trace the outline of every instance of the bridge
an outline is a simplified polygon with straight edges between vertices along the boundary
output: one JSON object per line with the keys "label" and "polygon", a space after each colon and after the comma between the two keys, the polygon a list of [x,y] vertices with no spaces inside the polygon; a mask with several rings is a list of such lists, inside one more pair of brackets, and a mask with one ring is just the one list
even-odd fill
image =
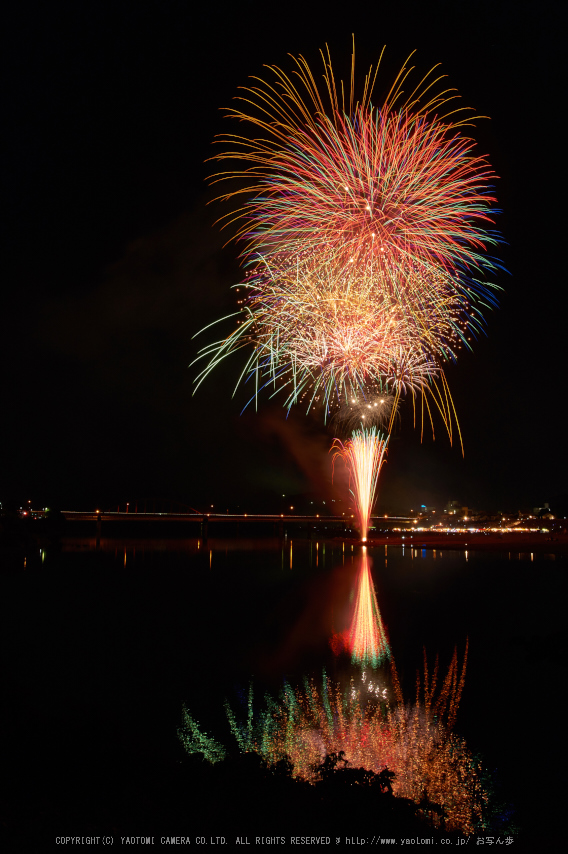
{"label": "bridge", "polygon": [[[210,526],[222,523],[232,523],[238,526],[256,523],[272,523],[281,537],[288,525],[309,525],[317,528],[324,526],[347,531],[354,525],[354,515],[331,516],[326,515],[260,514],[203,513],[193,512],[148,512],[96,511],[61,511],[67,522],[91,522],[96,524],[97,536],[100,536],[102,523],[119,523],[138,526],[144,523],[192,523],[200,525],[200,535],[207,539]],[[410,517],[394,516],[375,516],[370,519],[370,528],[380,522],[382,527],[391,527],[395,525],[406,524],[413,521]]]}

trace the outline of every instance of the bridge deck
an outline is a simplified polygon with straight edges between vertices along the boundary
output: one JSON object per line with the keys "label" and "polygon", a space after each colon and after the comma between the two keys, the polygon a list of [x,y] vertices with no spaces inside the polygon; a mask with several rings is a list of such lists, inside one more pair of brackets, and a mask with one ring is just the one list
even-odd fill
{"label": "bridge deck", "polygon": [[[75,511],[61,511],[66,521],[81,521],[122,522],[126,521],[131,522],[175,521],[186,522],[237,522],[241,523],[260,522],[285,522],[330,523],[342,523],[351,524],[354,517],[350,516],[297,515],[281,514],[218,514],[174,513],[168,512],[162,513]],[[390,523],[395,522],[407,522],[412,520],[406,517],[392,516],[386,517],[371,517],[371,525],[379,521]]]}

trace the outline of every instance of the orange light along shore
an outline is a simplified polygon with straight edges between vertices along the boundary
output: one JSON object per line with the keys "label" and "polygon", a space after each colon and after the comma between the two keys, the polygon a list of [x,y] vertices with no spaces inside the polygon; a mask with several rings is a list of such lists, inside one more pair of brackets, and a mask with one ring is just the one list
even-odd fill
{"label": "orange light along shore", "polygon": [[555,532],[505,532],[501,534],[492,532],[418,532],[414,533],[393,531],[375,536],[371,533],[364,544],[359,538],[339,538],[344,541],[369,547],[378,546],[402,546],[418,549],[450,549],[463,550],[508,551],[518,553],[543,553],[568,554],[568,534]]}

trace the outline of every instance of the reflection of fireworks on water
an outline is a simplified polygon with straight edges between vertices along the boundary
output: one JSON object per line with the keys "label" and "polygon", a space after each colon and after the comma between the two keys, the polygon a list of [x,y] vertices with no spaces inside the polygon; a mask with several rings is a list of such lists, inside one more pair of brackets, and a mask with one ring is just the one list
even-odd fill
{"label": "reflection of fireworks on water", "polygon": [[[388,689],[382,686],[382,683],[378,681],[376,677],[368,677],[367,671],[363,671],[362,674],[361,679],[363,686],[361,690],[365,689],[370,694],[375,697],[386,701],[388,698]],[[353,683],[351,690],[351,698],[356,700],[357,690]]]}
{"label": "reflection of fireworks on water", "polygon": [[[337,655],[343,646],[351,653],[352,663],[375,668],[384,663],[386,659],[390,659],[391,653],[386,633],[381,616],[370,570],[369,559],[364,547],[360,566],[357,576],[354,606],[350,628],[342,634],[333,636],[330,642],[333,650]],[[374,692],[378,696],[383,696],[382,692],[376,693],[377,683],[370,680],[366,683],[369,691]]]}
{"label": "reflection of fireworks on water", "polygon": [[378,477],[384,460],[388,439],[373,427],[369,429],[364,428],[354,431],[352,436],[345,444],[336,439],[333,446],[336,450],[333,458],[339,456],[344,460],[348,468],[352,485],[351,490],[359,520],[360,533],[362,541],[366,542],[372,507],[374,503]]}
{"label": "reflection of fireworks on water", "polygon": [[[254,716],[252,686],[249,692],[247,720],[240,724],[227,703],[226,709],[230,727],[241,752],[256,752],[270,765],[287,757],[292,764],[294,777],[313,782],[318,778],[316,769],[327,755],[342,752],[352,768],[364,768],[379,774],[385,767],[394,772],[393,791],[396,796],[410,798],[418,804],[426,791],[428,800],[442,808],[445,814],[444,825],[446,829],[472,833],[481,819],[485,797],[480,780],[480,765],[475,762],[464,741],[451,731],[465,670],[465,663],[459,675],[456,652],[439,696],[435,694],[435,678],[425,676],[424,696],[412,706],[402,702],[394,665],[391,671],[392,689],[386,689],[387,675],[363,675],[358,685],[353,681],[345,693],[324,674],[320,689],[313,681],[305,679],[303,687],[295,689],[286,683],[279,702],[267,696],[264,711]],[[180,734],[188,752],[198,752],[214,761],[219,757],[220,745],[214,744],[215,751],[208,755],[209,745],[198,742],[187,727]],[[400,699],[384,702],[384,690]]]}
{"label": "reflection of fireworks on water", "polygon": [[[459,701],[459,693],[455,688],[457,657],[456,652],[438,698],[431,682],[421,701],[410,707],[401,703],[385,704],[386,676],[363,674],[358,687],[353,681],[345,694],[324,675],[321,690],[312,682],[305,680],[303,689],[293,689],[286,684],[281,703],[265,711],[252,738],[255,750],[271,763],[287,755],[294,766],[294,776],[313,781],[316,776],[315,767],[329,754],[343,751],[352,768],[361,767],[378,773],[386,767],[395,773],[393,789],[395,795],[419,802],[426,790],[430,801],[442,807],[446,813],[446,829],[471,833],[480,817],[483,797],[477,769],[465,742],[450,731]],[[400,693],[394,668],[392,678],[394,694]],[[238,738],[241,731],[233,718],[233,732]]]}
{"label": "reflection of fireworks on water", "polygon": [[359,574],[355,607],[349,635],[350,647],[353,661],[358,663],[367,664],[376,667],[391,655],[385,630],[383,625],[373,584],[366,549],[364,549]]}

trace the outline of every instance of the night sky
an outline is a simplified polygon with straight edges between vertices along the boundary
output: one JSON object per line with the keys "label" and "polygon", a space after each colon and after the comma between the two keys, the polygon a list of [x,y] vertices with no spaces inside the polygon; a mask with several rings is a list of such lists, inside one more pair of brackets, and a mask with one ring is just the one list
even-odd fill
{"label": "night sky", "polygon": [[13,4],[4,26],[4,125],[8,148],[3,160],[5,194],[4,305],[1,315],[2,389],[0,500],[79,510],[149,499],[244,510],[271,506],[277,496],[308,492],[330,497],[330,433],[298,410],[287,419],[282,405],[261,398],[258,411],[240,412],[249,395],[230,396],[243,363],[235,355],[192,397],[195,368],[188,368],[200,344],[191,337],[203,326],[236,309],[230,286],[239,281],[238,249],[213,223],[226,210],[206,203],[216,195],[206,184],[214,135],[234,128],[220,111],[265,63],[291,68],[286,53],[303,53],[318,72],[318,50],[328,43],[337,68],[348,67],[353,32],[361,76],[387,45],[378,87],[387,85],[413,48],[417,67],[424,73],[438,61],[467,104],[492,120],[479,121],[474,135],[498,174],[499,226],[507,243],[499,253],[511,275],[501,275],[501,307],[488,316],[487,335],[447,373],[464,436],[465,459],[438,426],[435,442],[413,429],[410,407],[406,406],[381,479],[379,507],[387,512],[457,499],[472,507],[506,511],[552,503],[566,493],[565,414],[565,292],[563,208],[563,88],[561,4],[504,2],[370,3],[328,7],[310,0],[273,5],[256,2],[201,4],[163,0],[159,3],[64,2]]}

